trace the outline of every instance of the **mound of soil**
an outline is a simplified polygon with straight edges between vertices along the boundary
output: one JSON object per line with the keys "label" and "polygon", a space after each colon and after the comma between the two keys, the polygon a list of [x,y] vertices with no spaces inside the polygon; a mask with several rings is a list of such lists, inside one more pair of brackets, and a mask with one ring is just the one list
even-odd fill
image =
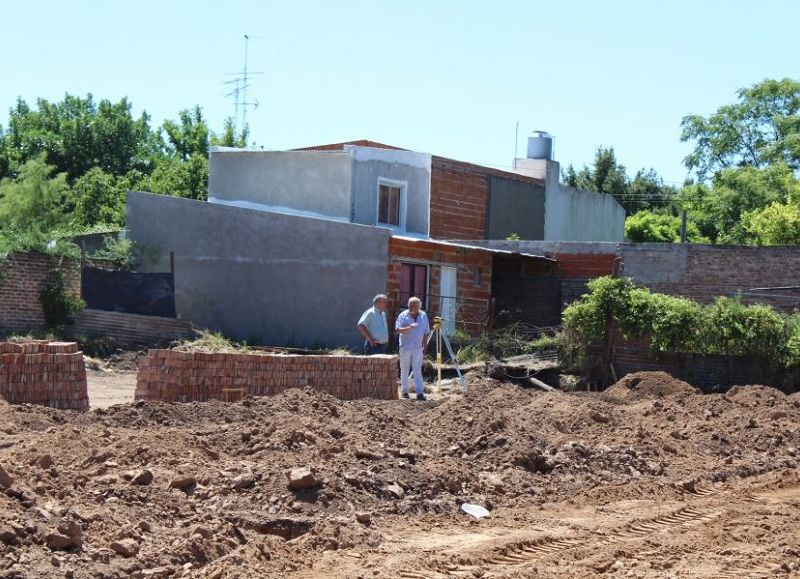
{"label": "mound of soil", "polygon": [[699,394],[699,390],[691,385],[664,372],[660,371],[650,372],[644,371],[626,375],[616,383],[605,390],[605,395],[624,400],[640,398],[663,398],[669,396]]}
{"label": "mound of soil", "polygon": [[[131,403],[85,413],[0,404],[0,577],[154,577],[315,576],[356,577],[359,573],[315,574],[314,564],[367,556],[425,528],[474,524],[458,507],[466,501],[484,506],[496,517],[544,517],[538,512],[560,502],[602,504],[625,498],[683,497],[683,481],[731,481],[800,466],[800,401],[795,397],[768,397],[768,405],[742,406],[743,394],[678,397],[669,394],[695,392],[689,385],[648,373],[633,385],[615,385],[615,391],[650,395],[621,401],[594,393],[537,392],[472,375],[469,396],[454,395],[437,402],[364,400],[342,401],[309,389],[287,391],[275,397],[248,398],[236,403]],[[368,570],[360,576],[397,577],[399,573]]]}

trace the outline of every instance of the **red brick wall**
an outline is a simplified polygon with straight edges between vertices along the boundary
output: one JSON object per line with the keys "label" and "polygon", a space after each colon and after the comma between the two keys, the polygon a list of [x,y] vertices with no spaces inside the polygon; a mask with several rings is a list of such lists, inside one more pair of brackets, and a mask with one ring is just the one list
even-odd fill
{"label": "red brick wall", "polygon": [[[429,295],[441,296],[440,274],[442,265],[455,267],[457,271],[457,298],[464,301],[458,304],[460,316],[476,322],[487,314],[491,299],[492,257],[490,252],[441,244],[432,241],[403,239],[392,236],[389,242],[389,256],[387,286],[389,301],[390,327],[393,328],[395,316],[407,305],[398,303],[400,288],[401,262],[416,263],[429,266]],[[430,317],[439,315],[440,304],[438,299],[432,299],[428,305],[428,313]],[[474,334],[480,333],[482,328],[474,324],[467,324],[464,329]],[[480,270],[480,284],[476,287],[475,280],[476,270]]]}
{"label": "red brick wall", "polygon": [[[393,356],[316,356],[221,353],[188,353],[170,350],[151,350],[140,362],[135,399],[185,402],[218,399],[238,400],[242,394],[259,395],[274,395],[290,388],[310,387],[343,399],[368,398],[397,399],[397,358]],[[222,392],[228,388],[242,388],[243,392]]]}
{"label": "red brick wall", "polygon": [[457,239],[461,240],[478,239],[486,239],[486,214],[489,189],[489,180],[487,175],[472,171],[440,158],[434,158],[432,162],[430,214],[430,237],[437,239]]}
{"label": "red brick wall", "polygon": [[612,274],[614,262],[618,255],[614,254],[577,254],[557,253],[551,256],[558,260],[557,271],[560,277],[568,279],[581,278],[594,278]]}
{"label": "red brick wall", "polygon": [[89,404],[85,367],[83,357],[76,343],[49,343],[45,341],[20,344],[4,342],[0,342],[0,395],[10,403],[28,403],[39,404],[56,408],[88,410]]}
{"label": "red brick wall", "polygon": [[[0,331],[19,331],[24,332],[45,330],[46,326],[39,295],[41,287],[53,268],[58,265],[58,260],[39,253],[14,253],[5,260],[0,262]],[[76,296],[80,296],[80,263],[73,260],[64,260],[61,267],[65,274],[68,289]]]}

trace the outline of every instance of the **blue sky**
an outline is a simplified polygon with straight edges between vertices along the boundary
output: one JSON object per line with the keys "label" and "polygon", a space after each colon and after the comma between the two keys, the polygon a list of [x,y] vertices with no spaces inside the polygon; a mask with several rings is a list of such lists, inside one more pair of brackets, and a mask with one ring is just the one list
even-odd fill
{"label": "blue sky", "polygon": [[509,167],[514,153],[515,123],[520,122],[519,151],[525,151],[525,136],[534,129],[548,130],[556,136],[556,157],[563,165],[591,163],[597,145],[614,146],[619,160],[631,170],[652,166],[670,182],[682,182],[686,174],[681,162],[689,147],[679,141],[681,117],[690,113],[706,114],[734,99],[735,90],[767,78],[800,77],[800,2],[769,0],[759,2],[699,0],[519,1],[286,1],[118,1],[22,2],[3,0],[0,49],[0,124],[7,124],[7,111],[19,96],[30,102],[40,97],[58,101],[66,92],[116,100],[127,95],[138,114],[144,108],[157,124],[199,103],[213,128],[234,112],[224,81],[243,64],[245,33],[251,35],[249,67],[265,74],[254,77],[248,97],[259,100],[259,109],[249,112],[252,138],[264,148],[277,149],[363,138],[478,163]]}

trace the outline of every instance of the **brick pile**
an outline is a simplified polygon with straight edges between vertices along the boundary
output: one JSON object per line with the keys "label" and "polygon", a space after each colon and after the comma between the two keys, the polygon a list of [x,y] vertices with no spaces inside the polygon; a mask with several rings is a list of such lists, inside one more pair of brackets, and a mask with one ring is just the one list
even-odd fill
{"label": "brick pile", "polygon": [[140,360],[135,399],[183,402],[217,399],[235,401],[246,395],[274,395],[290,388],[310,387],[343,399],[369,398],[397,399],[397,357],[388,355],[368,356],[282,355],[233,353],[193,353],[159,349],[149,351],[147,356]]}
{"label": "brick pile", "polygon": [[78,343],[68,342],[34,341],[20,344],[0,341],[0,396],[12,404],[27,403],[38,404],[63,409],[87,410],[89,406],[85,366],[82,353],[78,351]]}

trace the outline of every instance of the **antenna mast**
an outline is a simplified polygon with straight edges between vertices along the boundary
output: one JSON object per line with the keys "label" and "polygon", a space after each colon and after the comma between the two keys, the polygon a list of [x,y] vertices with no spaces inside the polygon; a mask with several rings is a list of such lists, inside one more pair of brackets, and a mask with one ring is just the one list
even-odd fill
{"label": "antenna mast", "polygon": [[[224,84],[233,85],[233,90],[224,96],[234,98],[234,124],[238,130],[243,131],[247,129],[247,114],[248,108],[257,108],[259,104],[258,100],[251,102],[247,100],[247,90],[250,86],[249,82],[253,75],[264,74],[262,71],[248,71],[248,52],[250,36],[248,34],[244,34],[245,47],[244,52],[244,64],[242,72],[228,73],[227,74],[236,76]],[[241,120],[240,117],[240,108],[241,110]]]}

